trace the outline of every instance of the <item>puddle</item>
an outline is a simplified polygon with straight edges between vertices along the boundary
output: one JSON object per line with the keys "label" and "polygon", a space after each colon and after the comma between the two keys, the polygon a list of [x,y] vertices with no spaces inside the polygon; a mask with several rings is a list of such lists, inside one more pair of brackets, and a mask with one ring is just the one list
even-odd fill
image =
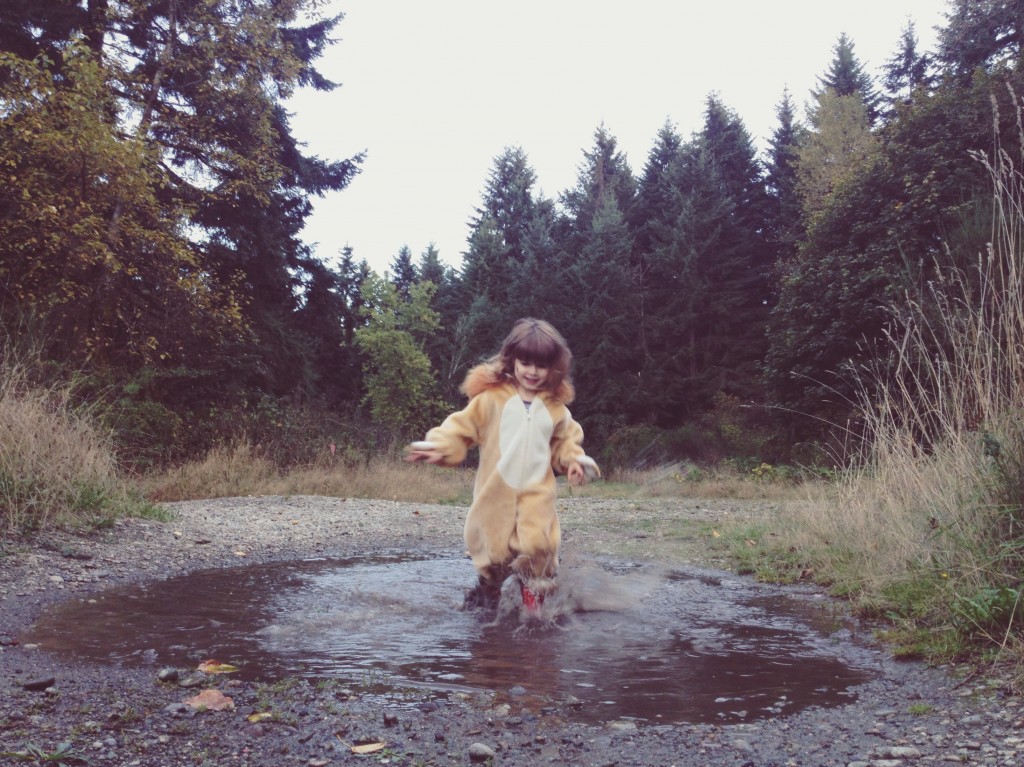
{"label": "puddle", "polygon": [[513,687],[525,687],[525,705],[578,700],[570,715],[582,721],[599,722],[625,717],[663,723],[748,721],[789,714],[810,706],[835,706],[855,700],[854,687],[875,676],[876,655],[852,641],[823,600],[704,571],[605,563],[567,563],[561,571],[559,597],[544,606],[557,620],[542,626],[521,623],[512,582],[506,583],[501,620],[488,625],[477,612],[460,611],[464,590],[475,578],[466,559],[395,557],[308,560],[205,571],[140,586],[108,589],[92,602],[69,601],[47,611],[21,641],[38,643],[47,650],[100,661],[189,668],[208,658],[238,665],[240,678],[269,681],[287,676],[335,679],[400,697],[400,691],[496,690],[504,695]]}

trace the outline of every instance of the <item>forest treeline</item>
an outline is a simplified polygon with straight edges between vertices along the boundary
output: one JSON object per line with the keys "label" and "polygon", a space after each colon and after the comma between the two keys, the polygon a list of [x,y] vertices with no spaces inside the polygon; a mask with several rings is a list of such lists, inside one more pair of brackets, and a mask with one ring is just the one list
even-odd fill
{"label": "forest treeline", "polygon": [[845,457],[836,440],[857,437],[856,406],[866,381],[884,381],[895,306],[922,301],[952,273],[971,270],[992,238],[993,194],[982,158],[1001,152],[1018,158],[1024,2],[951,0],[935,51],[921,50],[912,22],[898,34],[880,80],[868,75],[849,37],[840,35],[811,95],[780,91],[776,127],[762,153],[740,118],[717,93],[707,96],[702,126],[687,137],[669,122],[656,131],[643,167],[632,169],[608,129],[598,125],[574,186],[551,199],[542,195],[523,147],[501,149],[487,178],[459,269],[447,264],[435,248],[397,253],[385,274],[376,274],[351,249],[326,259],[303,242],[302,230],[316,196],[345,188],[360,170],[362,156],[328,160],[307,155],[292,134],[285,102],[297,88],[333,89],[315,67],[343,16],[317,17],[309,0],[8,0],[0,8],[0,306],[6,354],[32,356],[40,376],[71,376],[117,430],[125,458],[141,466],[193,457],[219,443],[247,436],[283,461],[305,460],[329,443],[358,453],[416,433],[459,401],[458,386],[468,367],[493,351],[517,316],[544,316],[568,337],[576,358],[578,400],[573,407],[598,455],[611,462],[689,460],[815,461]]}

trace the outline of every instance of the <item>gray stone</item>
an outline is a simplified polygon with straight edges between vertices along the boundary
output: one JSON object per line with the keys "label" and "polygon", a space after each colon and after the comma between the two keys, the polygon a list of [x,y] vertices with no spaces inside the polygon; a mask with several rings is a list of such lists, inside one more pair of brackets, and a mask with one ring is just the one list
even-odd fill
{"label": "gray stone", "polygon": [[489,746],[479,742],[475,742],[469,746],[468,753],[472,762],[483,762],[493,760],[496,755],[495,750]]}

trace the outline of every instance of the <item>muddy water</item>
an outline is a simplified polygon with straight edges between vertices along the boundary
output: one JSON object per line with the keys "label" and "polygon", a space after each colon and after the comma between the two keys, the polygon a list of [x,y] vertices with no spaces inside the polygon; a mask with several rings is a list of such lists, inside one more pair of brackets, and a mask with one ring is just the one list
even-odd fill
{"label": "muddy water", "polygon": [[722,573],[605,562],[568,562],[563,566],[557,598],[549,599],[541,620],[521,617],[518,593],[508,581],[497,616],[459,610],[465,588],[474,580],[470,565],[463,559],[420,558],[400,554],[370,558],[309,560],[206,571],[141,586],[108,590],[90,601],[65,602],[44,615],[22,639],[50,650],[103,661],[189,668],[208,658],[236,664],[241,677],[269,681],[289,675],[338,679],[398,700],[405,690],[493,690],[539,708],[556,703],[584,722],[628,717],[657,722],[731,722],[781,716],[809,706],[832,706],[852,701],[855,686],[873,676],[877,657],[858,643],[825,601],[808,594],[765,587]]}

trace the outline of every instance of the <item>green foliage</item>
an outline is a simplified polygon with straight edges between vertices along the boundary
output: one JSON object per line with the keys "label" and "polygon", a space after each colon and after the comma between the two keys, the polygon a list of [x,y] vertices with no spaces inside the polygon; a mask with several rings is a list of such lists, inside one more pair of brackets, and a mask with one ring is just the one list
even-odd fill
{"label": "green foliage", "polygon": [[437,314],[429,306],[434,290],[432,283],[419,283],[410,287],[408,300],[403,300],[395,285],[372,273],[363,284],[364,311],[369,323],[356,332],[356,340],[367,361],[365,365],[366,398],[373,421],[387,432],[405,435],[421,433],[436,420],[442,406],[436,394],[436,385],[430,361],[423,348],[424,339],[438,330]]}
{"label": "green foliage", "polygon": [[177,232],[185,209],[167,205],[159,196],[165,180],[157,153],[142,141],[125,137],[105,118],[111,85],[109,75],[82,46],[70,46],[64,53],[61,77],[54,75],[46,58],[30,62],[0,52],[0,102],[9,106],[0,113],[0,294],[6,310],[17,307],[46,316],[57,355],[81,361],[164,360],[187,344],[214,341],[218,333],[238,330],[237,306],[202,274],[194,252]]}
{"label": "green foliage", "polygon": [[[117,3],[98,14],[71,7],[62,14],[19,2],[5,8],[0,31],[0,169],[0,302],[5,315],[36,311],[52,330],[47,355],[85,368],[98,379],[191,379],[188,393],[154,384],[117,402],[130,445],[159,438],[165,455],[174,454],[182,432],[174,422],[201,417],[215,405],[229,410],[263,395],[300,399],[321,394],[337,404],[361,395],[354,341],[354,297],[359,280],[316,262],[298,237],[311,210],[307,196],[344,188],[357,171],[361,156],[335,163],[304,156],[292,135],[282,103],[297,87],[333,88],[313,67],[338,19],[319,18],[318,4],[308,1],[235,3],[214,0],[187,4]],[[149,454],[140,456],[140,467],[154,462]]]}
{"label": "green foliage", "polygon": [[953,626],[965,636],[982,635],[989,637],[997,643],[1002,642],[1008,634],[1020,632],[1020,627],[1024,625],[1024,587],[986,587],[969,596],[958,595],[950,605],[953,621]]}
{"label": "green foliage", "polygon": [[14,751],[0,752],[0,756],[8,758],[21,763],[30,763],[42,765],[52,765],[56,767],[71,767],[75,765],[89,765],[90,761],[83,752],[76,750],[71,742],[62,742],[52,751],[48,751],[43,748],[32,743],[26,743],[20,751]]}
{"label": "green foliage", "polygon": [[820,98],[823,93],[830,91],[840,97],[853,96],[865,107],[869,122],[873,123],[877,115],[877,109],[881,98],[870,75],[865,71],[854,50],[854,43],[846,33],[842,33],[833,48],[833,58],[824,76],[820,78],[820,90],[815,95]]}

